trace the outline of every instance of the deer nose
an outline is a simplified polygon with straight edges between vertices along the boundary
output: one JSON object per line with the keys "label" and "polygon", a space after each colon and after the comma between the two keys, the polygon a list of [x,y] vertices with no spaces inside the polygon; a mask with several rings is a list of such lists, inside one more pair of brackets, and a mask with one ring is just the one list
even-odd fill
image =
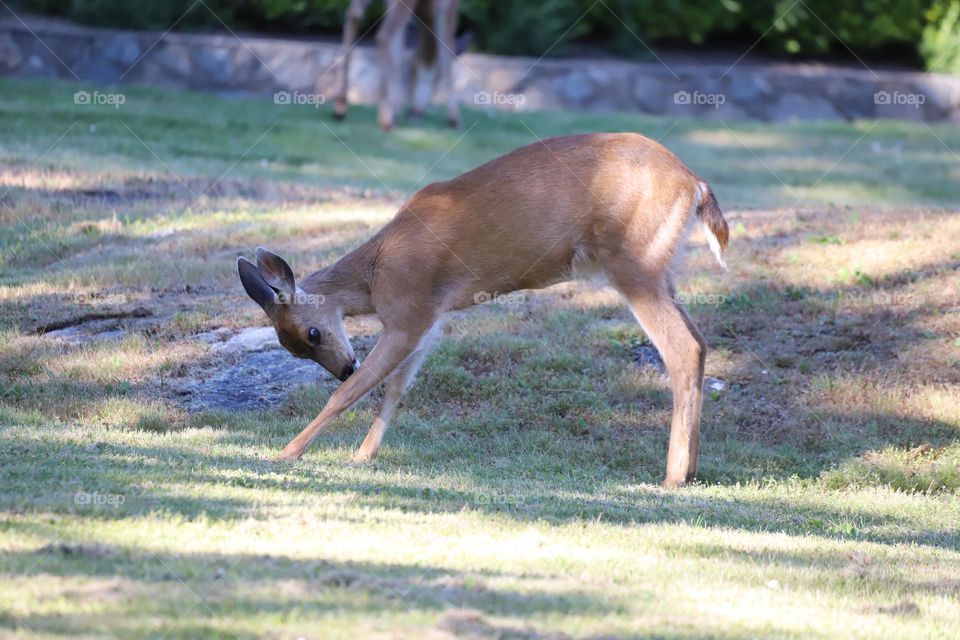
{"label": "deer nose", "polygon": [[354,373],[356,369],[359,365],[358,361],[354,360],[354,362],[350,364],[344,366],[339,377],[340,381],[345,381]]}

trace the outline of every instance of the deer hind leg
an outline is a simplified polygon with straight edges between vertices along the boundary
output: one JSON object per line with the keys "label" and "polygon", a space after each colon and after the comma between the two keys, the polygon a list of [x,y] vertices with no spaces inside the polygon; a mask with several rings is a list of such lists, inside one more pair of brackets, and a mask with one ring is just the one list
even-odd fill
{"label": "deer hind leg", "polygon": [[[357,40],[360,23],[363,17],[366,8],[370,0],[351,0],[345,16],[342,47],[337,64],[338,69],[336,94],[333,107],[333,115],[335,119],[342,120],[346,115],[348,103],[349,69],[352,50]],[[316,87],[317,93],[322,93],[321,86]]]}
{"label": "deer hind leg", "polygon": [[396,111],[402,99],[402,90],[400,72],[403,60],[404,45],[404,31],[413,13],[409,3],[397,2],[388,6],[387,13],[376,35],[380,73],[380,82],[378,124],[383,130],[390,130],[393,125]]}
{"label": "deer hind leg", "polygon": [[707,348],[706,341],[694,325],[685,310],[675,302],[673,286],[666,275],[653,276],[637,268],[621,266],[617,270],[607,270],[611,281],[626,298],[633,313],[663,358],[669,374],[673,395],[673,410],[665,479],[663,485],[667,487],[679,487],[692,480],[695,476],[698,454],[702,399],[702,387]]}
{"label": "deer hind leg", "polygon": [[407,101],[410,106],[408,116],[411,121],[420,121],[429,107],[435,89],[437,74],[437,54],[438,42],[435,33],[436,25],[433,13],[433,2],[425,1],[418,3],[415,13],[418,42],[412,65],[410,80],[408,87]]}
{"label": "deer hind leg", "polygon": [[458,102],[454,89],[453,66],[455,59],[454,51],[458,16],[459,0],[436,0],[434,9],[435,13],[434,24],[439,41],[437,49],[437,59],[439,71],[439,81],[445,95],[448,125],[454,128],[459,128],[461,121]]}
{"label": "deer hind leg", "polygon": [[402,398],[404,393],[411,383],[426,357],[439,340],[441,333],[441,324],[439,320],[424,337],[416,349],[397,369],[387,382],[383,403],[379,413],[358,450],[350,460],[354,463],[364,463],[370,461],[376,456],[394,413]]}

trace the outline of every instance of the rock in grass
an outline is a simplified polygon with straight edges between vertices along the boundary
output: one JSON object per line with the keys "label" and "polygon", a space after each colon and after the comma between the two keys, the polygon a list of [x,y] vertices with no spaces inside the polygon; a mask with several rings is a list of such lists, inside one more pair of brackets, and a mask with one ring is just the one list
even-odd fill
{"label": "rock in grass", "polygon": [[659,353],[655,347],[651,345],[644,344],[636,347],[632,350],[633,360],[638,367],[643,370],[651,370],[662,375],[666,375],[666,367]]}

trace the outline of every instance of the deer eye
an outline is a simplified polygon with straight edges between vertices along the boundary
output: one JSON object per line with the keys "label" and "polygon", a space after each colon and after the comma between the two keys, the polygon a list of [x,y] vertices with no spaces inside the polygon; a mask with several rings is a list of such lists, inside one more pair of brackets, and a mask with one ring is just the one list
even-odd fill
{"label": "deer eye", "polygon": [[313,344],[319,344],[321,340],[321,336],[320,332],[317,328],[313,327],[308,330],[307,337],[309,342]]}

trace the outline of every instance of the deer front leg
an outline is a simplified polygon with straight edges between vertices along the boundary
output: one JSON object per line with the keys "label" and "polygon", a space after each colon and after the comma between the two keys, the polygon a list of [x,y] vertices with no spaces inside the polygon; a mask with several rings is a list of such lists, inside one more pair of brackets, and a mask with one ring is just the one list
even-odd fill
{"label": "deer front leg", "polygon": [[300,458],[313,439],[344,411],[351,407],[390,375],[417,347],[424,332],[414,333],[396,330],[385,330],[383,335],[359,369],[336,389],[320,413],[309,423],[305,429],[288,444],[278,456],[278,460],[294,461]]}
{"label": "deer front leg", "polygon": [[441,325],[438,321],[424,337],[417,348],[404,363],[400,365],[388,381],[382,406],[378,416],[374,421],[363,442],[350,461],[358,464],[368,462],[376,456],[384,435],[404,393],[411,383],[424,360],[432,348],[439,340],[441,332]]}
{"label": "deer front leg", "polygon": [[[357,40],[359,26],[367,6],[370,0],[351,0],[345,16],[342,49],[338,63],[337,92],[334,100],[333,115],[335,119],[341,120],[345,117],[347,109],[350,59],[353,48]],[[317,87],[316,91],[320,94],[321,88]]]}

